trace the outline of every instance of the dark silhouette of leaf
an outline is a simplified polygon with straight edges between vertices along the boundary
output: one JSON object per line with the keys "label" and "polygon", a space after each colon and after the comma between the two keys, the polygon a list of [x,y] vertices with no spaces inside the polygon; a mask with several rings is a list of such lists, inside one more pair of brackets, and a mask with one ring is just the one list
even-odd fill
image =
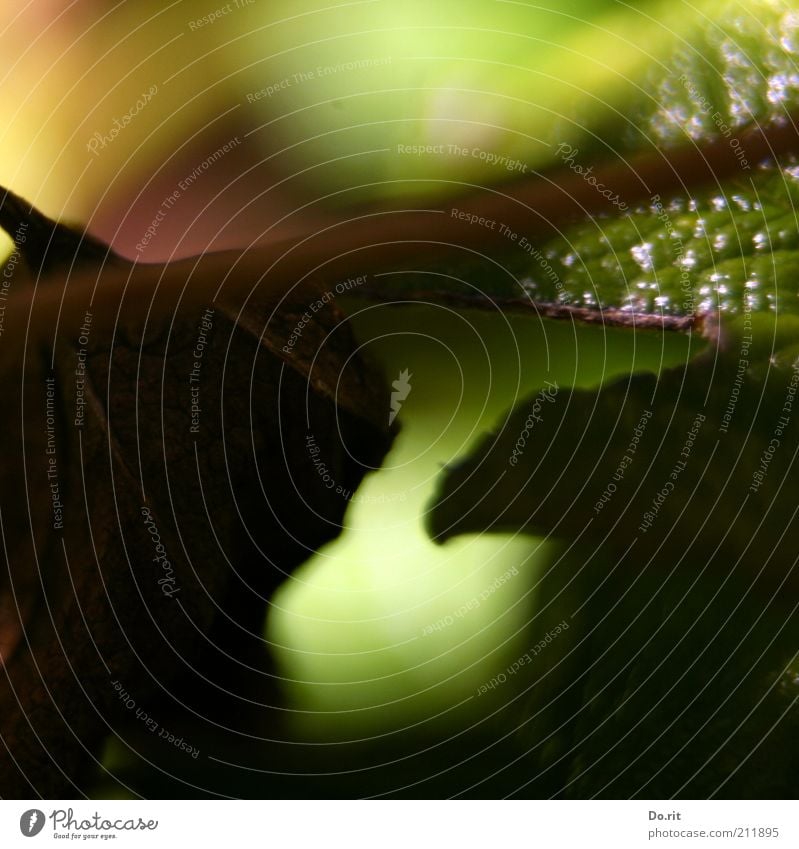
{"label": "dark silhouette of leaf", "polygon": [[518,724],[517,749],[528,757],[527,776],[515,790],[520,797],[605,798],[795,798],[794,779],[799,763],[795,745],[799,678],[795,660],[799,618],[791,582],[777,587],[756,577],[768,554],[732,565],[726,553],[715,554],[686,538],[683,552],[640,560],[636,546],[616,560],[607,549],[566,545],[537,584],[537,607],[528,644],[535,647],[564,620],[571,625],[506,684],[500,693]]}
{"label": "dark silhouette of leaf", "polygon": [[[607,543],[620,553],[634,543],[648,552],[668,545],[671,552],[700,537],[711,551],[720,545],[737,554],[779,538],[792,518],[793,507],[781,497],[792,486],[799,433],[792,404],[799,374],[792,368],[749,369],[749,361],[726,356],[714,360],[708,352],[684,367],[665,371],[660,375],[640,374],[595,390],[546,389],[519,405],[499,432],[486,437],[471,455],[446,471],[431,516],[431,530],[440,540],[462,532],[523,530],[540,535]],[[787,549],[774,550],[783,570],[792,566],[793,557]]]}
{"label": "dark silhouette of leaf", "polygon": [[795,540],[799,525],[795,494],[799,472],[799,367],[781,353],[764,362],[751,355],[762,341],[757,332],[734,337],[733,349],[708,351],[684,366],[655,375],[638,374],[592,391],[547,387],[514,411],[500,431],[485,438],[472,455],[446,470],[428,522],[440,541],[460,532],[523,531],[562,541],[562,554],[540,580],[535,632],[544,636],[554,620],[570,622],[568,634],[516,679],[521,698],[525,744],[539,754],[539,769],[527,790],[577,798],[600,796],[773,798],[794,794],[790,777],[796,773],[796,705],[799,700],[795,660],[799,629]]}
{"label": "dark silhouette of leaf", "polygon": [[[1,224],[25,225],[36,238],[15,240],[32,273],[18,274],[18,257],[12,255],[0,346],[6,455],[0,476],[0,524],[6,567],[0,580],[0,737],[0,796],[65,798],[82,794],[103,739],[133,709],[151,712],[165,728],[171,708],[202,717],[221,734],[242,734],[242,710],[270,688],[261,630],[269,593],[309,554],[340,531],[348,498],[365,472],[379,464],[392,439],[388,428],[389,394],[381,378],[361,357],[346,321],[320,283],[282,289],[268,281],[259,251],[211,256],[159,266],[138,266],[108,255],[108,249],[59,225],[44,218],[7,193]],[[305,444],[311,433],[335,487],[320,475]]]}

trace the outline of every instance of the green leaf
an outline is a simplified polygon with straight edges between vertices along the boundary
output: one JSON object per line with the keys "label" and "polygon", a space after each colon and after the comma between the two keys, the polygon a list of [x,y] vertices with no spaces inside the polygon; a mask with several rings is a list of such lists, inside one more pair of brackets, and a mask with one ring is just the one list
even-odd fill
{"label": "green leaf", "polygon": [[[799,76],[796,71],[799,42],[799,7],[795,2],[707,2],[697,9],[680,4],[657,4],[614,17],[613,38],[607,35],[593,41],[617,51],[616,83],[596,92],[605,77],[587,72],[597,61],[592,52],[573,62],[572,76],[588,75],[570,96],[558,95],[558,121],[529,123],[547,154],[536,153],[535,167],[544,170],[547,179],[528,179],[530,201],[524,202],[523,179],[508,190],[515,199],[504,202],[487,194],[481,203],[440,205],[447,217],[463,215],[472,225],[474,251],[462,252],[462,260],[384,275],[357,294],[384,299],[435,299],[603,323],[689,329],[695,316],[767,311],[798,312],[799,296],[795,282],[799,236],[795,213],[799,170],[789,154],[778,168],[774,155],[797,149],[792,116],[799,107]],[[628,30],[632,21],[659,34],[658,39],[634,39]],[[697,161],[683,173],[674,162],[698,145]],[[530,101],[539,105],[551,95],[535,88]],[[650,52],[632,61],[644,40]],[[556,52],[562,65],[568,51],[562,44]],[[608,22],[597,19],[588,27],[592,32]],[[482,253],[489,230],[495,241]],[[573,214],[581,209],[587,214],[575,224]],[[636,72],[622,73],[629,62]]]}
{"label": "green leaf", "polygon": [[676,15],[688,16],[689,26],[677,31],[669,42],[665,62],[652,61],[643,83],[644,96],[628,104],[629,128],[625,139],[635,148],[645,139],[657,146],[679,143],[687,139],[702,141],[722,136],[732,144],[746,124],[785,120],[788,113],[796,107],[799,96],[799,78],[796,73],[796,60],[799,47],[799,17],[796,3],[765,0],[730,2],[703,3],[699,8],[670,4]]}
{"label": "green leaf", "polygon": [[465,305],[485,305],[553,317],[571,317],[613,324],[648,326],[646,316],[657,320],[653,324],[685,330],[722,317],[727,321],[762,314],[780,318],[799,314],[799,232],[796,211],[799,194],[799,169],[792,163],[780,167],[772,163],[713,188],[663,197],[656,195],[648,202],[617,218],[599,217],[572,226],[561,236],[542,245],[514,232],[507,249],[496,258],[473,254],[465,263],[444,265],[420,271],[382,275],[369,294],[390,300],[442,299]]}

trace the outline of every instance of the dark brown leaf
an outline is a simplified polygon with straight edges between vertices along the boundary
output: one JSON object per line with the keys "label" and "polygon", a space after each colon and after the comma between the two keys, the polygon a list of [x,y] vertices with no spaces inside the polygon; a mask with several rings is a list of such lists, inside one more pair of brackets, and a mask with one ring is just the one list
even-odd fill
{"label": "dark brown leaf", "polygon": [[[269,667],[248,662],[264,649],[261,629],[269,593],[309,554],[340,531],[348,499],[365,472],[379,464],[389,444],[389,396],[382,381],[358,353],[352,332],[322,283],[283,289],[270,282],[262,253],[220,254],[158,266],[140,266],[105,257],[105,248],[49,221],[52,239],[41,236],[48,226],[35,211],[28,222],[37,239],[17,244],[32,272],[29,279],[12,272],[0,336],[0,372],[4,389],[5,462],[0,473],[0,528],[7,566],[0,580],[0,736],[0,794],[4,797],[70,797],[86,793],[86,776],[103,740],[122,716],[160,704],[163,716],[173,702],[190,712],[203,712],[219,696],[222,713],[233,726],[246,694],[264,689]],[[312,435],[334,486],[319,473],[305,442]],[[7,199],[5,225],[28,215],[21,201]],[[225,693],[234,670],[250,677],[238,693]]]}

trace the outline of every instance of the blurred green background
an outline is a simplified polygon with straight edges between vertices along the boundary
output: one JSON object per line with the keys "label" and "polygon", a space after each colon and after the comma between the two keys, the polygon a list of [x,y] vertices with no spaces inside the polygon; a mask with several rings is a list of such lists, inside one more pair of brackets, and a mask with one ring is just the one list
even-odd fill
{"label": "blurred green background", "polygon": [[[178,194],[140,259],[145,261],[243,243],[324,223],[349,204],[431,198],[527,175],[556,161],[554,147],[563,142],[606,153],[641,141],[629,133],[639,113],[655,110],[648,80],[668,71],[662,60],[719,4],[648,1],[631,6],[610,0],[581,0],[572,4],[446,0],[438,3],[373,0],[328,4],[299,0],[211,2],[67,3],[43,0],[34,7],[5,10],[0,31],[5,59],[0,144],[4,153],[0,180],[48,212],[84,222],[129,256],[169,195]],[[232,145],[208,167],[206,160],[226,145]]]}
{"label": "blurred green background", "polygon": [[[687,337],[578,328],[570,323],[541,322],[525,317],[477,312],[458,313],[436,306],[370,306],[354,314],[365,349],[381,362],[390,380],[408,368],[413,387],[400,412],[401,433],[382,470],[369,476],[349,509],[342,538],[322,550],[286,583],[276,598],[268,634],[276,646],[294,706],[302,710],[293,719],[307,735],[375,733],[420,722],[448,724],[447,711],[466,699],[473,699],[479,686],[528,648],[526,629],[535,614],[535,582],[539,568],[547,563],[547,543],[524,536],[471,535],[437,546],[427,536],[422,525],[440,467],[463,454],[481,433],[499,427],[508,411],[549,381],[561,387],[589,386],[638,369],[656,370],[684,361],[688,350]],[[540,451],[533,438],[527,450]],[[476,714],[486,709],[474,702]]]}

